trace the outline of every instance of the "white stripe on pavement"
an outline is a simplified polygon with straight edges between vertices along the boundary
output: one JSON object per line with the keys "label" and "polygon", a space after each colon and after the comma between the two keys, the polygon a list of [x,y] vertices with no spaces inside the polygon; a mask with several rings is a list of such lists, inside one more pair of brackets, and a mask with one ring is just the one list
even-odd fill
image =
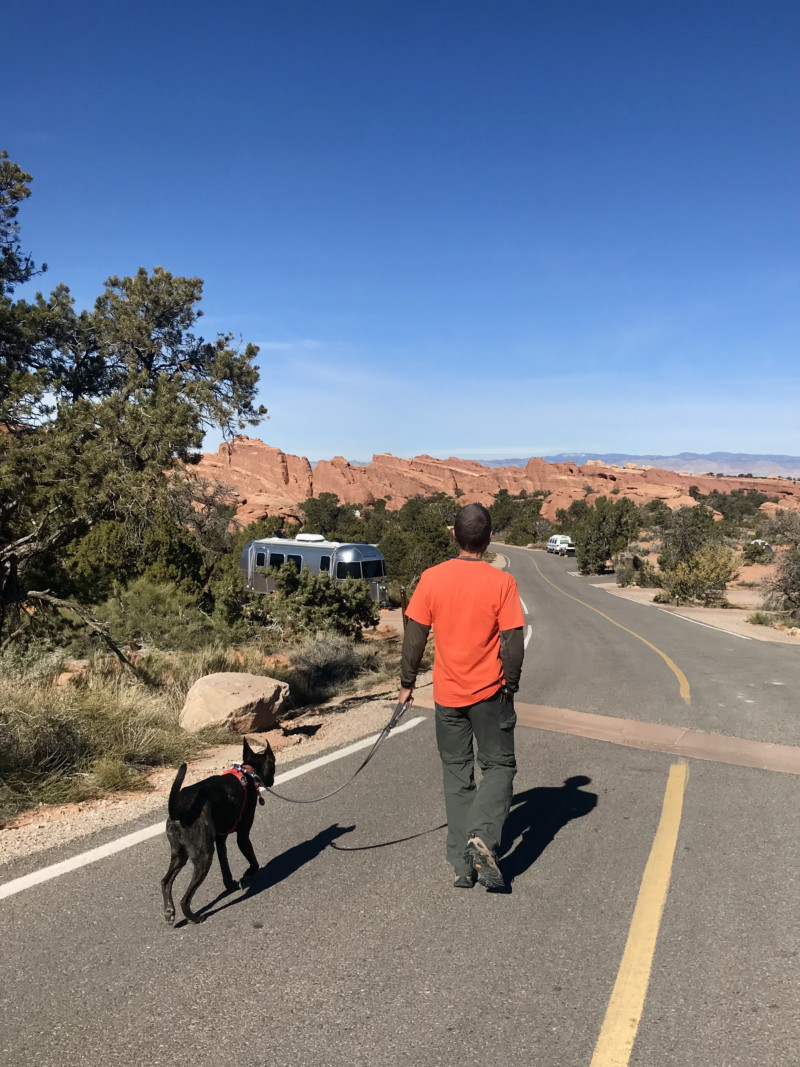
{"label": "white stripe on pavement", "polygon": [[524,648],[527,648],[530,639],[532,635],[532,627],[528,624],[526,635],[524,641]]}
{"label": "white stripe on pavement", "polygon": [[[0,885],[0,900],[126,849],[164,832],[164,821],[155,824],[60,862]],[[324,765],[340,759],[373,745],[380,735],[376,734],[358,741],[350,745],[312,760],[305,764],[275,776],[276,785],[303,775]],[[389,738],[413,727],[424,721],[426,717],[420,716],[399,725],[392,730]]]}
{"label": "white stripe on pavement", "polygon": [[528,612],[527,606],[520,596],[520,603],[524,614],[527,616]]}
{"label": "white stripe on pavement", "polygon": [[746,640],[752,640],[753,638],[730,631],[723,628],[711,625],[676,613],[660,607],[659,610],[676,618],[680,618],[686,621],[720,632]]}

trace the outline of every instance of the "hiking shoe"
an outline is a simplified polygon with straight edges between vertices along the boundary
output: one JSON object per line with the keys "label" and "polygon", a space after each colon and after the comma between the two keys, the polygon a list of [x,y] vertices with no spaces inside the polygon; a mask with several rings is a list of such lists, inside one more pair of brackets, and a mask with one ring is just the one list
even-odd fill
{"label": "hiking shoe", "polygon": [[457,875],[453,883],[455,888],[466,888],[471,889],[475,884],[477,876],[475,871],[472,870],[467,873]]}
{"label": "hiking shoe", "polygon": [[464,855],[465,860],[470,864],[476,876],[478,883],[487,889],[505,889],[505,881],[497,863],[496,856],[477,835],[473,834],[469,839]]}

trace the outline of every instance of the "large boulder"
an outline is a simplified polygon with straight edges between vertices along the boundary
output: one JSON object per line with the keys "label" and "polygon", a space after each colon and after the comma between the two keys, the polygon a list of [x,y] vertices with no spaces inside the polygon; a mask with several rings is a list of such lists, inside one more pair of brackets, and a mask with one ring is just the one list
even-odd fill
{"label": "large boulder", "polygon": [[227,672],[207,675],[197,680],[188,692],[180,718],[181,727],[194,733],[208,726],[222,726],[240,734],[270,730],[275,724],[279,713],[289,697],[289,686],[284,682],[265,676],[234,672]]}

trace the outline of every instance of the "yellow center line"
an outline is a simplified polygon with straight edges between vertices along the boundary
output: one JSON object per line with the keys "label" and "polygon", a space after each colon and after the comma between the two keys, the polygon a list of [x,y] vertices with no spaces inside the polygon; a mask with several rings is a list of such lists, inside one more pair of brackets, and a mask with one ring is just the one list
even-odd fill
{"label": "yellow center line", "polygon": [[623,956],[590,1067],[627,1067],[639,1025],[649,982],[658,933],[666,899],[681,818],[684,792],[689,770],[684,762],[670,768],[660,820],[642,880]]}
{"label": "yellow center line", "polygon": [[673,660],[656,646],[636,632],[624,626],[597,608],[575,596],[568,593],[545,576],[534,559],[533,564],[542,579],[563,595],[596,613],[611,623],[642,642],[653,651],[658,654],[677,678],[681,696],[686,703],[690,704],[690,687],[686,676]]}

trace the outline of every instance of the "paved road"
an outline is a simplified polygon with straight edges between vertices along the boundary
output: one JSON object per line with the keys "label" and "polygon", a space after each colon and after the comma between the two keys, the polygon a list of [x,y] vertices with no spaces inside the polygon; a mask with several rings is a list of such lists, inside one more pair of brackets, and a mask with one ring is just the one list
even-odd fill
{"label": "paved road", "polygon": [[[533,629],[519,696],[528,702],[680,726],[782,744],[799,744],[797,704],[800,658],[796,646],[755,641],[702,626],[656,607],[615,597],[589,579],[576,576],[574,559],[502,546],[494,546],[509,557]],[[681,698],[679,681],[661,657],[634,634],[657,646],[685,676],[690,686],[690,703]]]}
{"label": "paved road", "polygon": [[[673,756],[529,729],[518,730],[519,768],[504,863],[513,891],[506,896],[453,890],[443,857],[443,816],[432,722],[427,714],[420,724],[394,737],[351,787],[320,805],[291,806],[272,799],[257,815],[253,841],[265,867],[252,893],[213,900],[222,887],[215,864],[197,899],[210,905],[203,925],[172,930],[161,923],[159,883],[169,853],[161,836],[0,901],[0,1060],[12,1067],[192,1063],[320,1067],[507,1063],[562,1067],[779,1065],[796,1064],[797,858],[794,776],[691,760],[667,896],[640,1023],[630,1059],[596,1059],[610,1003],[662,815]],[[569,563],[536,554],[541,573],[660,647],[684,670],[692,688],[690,705],[680,697],[676,677],[654,651],[550,587],[520,554],[509,552],[533,623],[523,698],[556,706],[692,725],[716,714],[715,729],[789,742],[791,718],[776,681],[791,682],[793,650],[742,641],[731,654],[726,638],[610,596],[568,576]],[[352,755],[284,785],[285,793],[317,796],[345,778],[360,757]],[[18,861],[0,872],[0,884],[120,835],[119,827],[44,856]],[[749,680],[758,695],[746,720],[733,696]],[[726,692],[714,703],[717,688],[698,674],[721,678]],[[730,703],[729,718],[711,708]]]}

